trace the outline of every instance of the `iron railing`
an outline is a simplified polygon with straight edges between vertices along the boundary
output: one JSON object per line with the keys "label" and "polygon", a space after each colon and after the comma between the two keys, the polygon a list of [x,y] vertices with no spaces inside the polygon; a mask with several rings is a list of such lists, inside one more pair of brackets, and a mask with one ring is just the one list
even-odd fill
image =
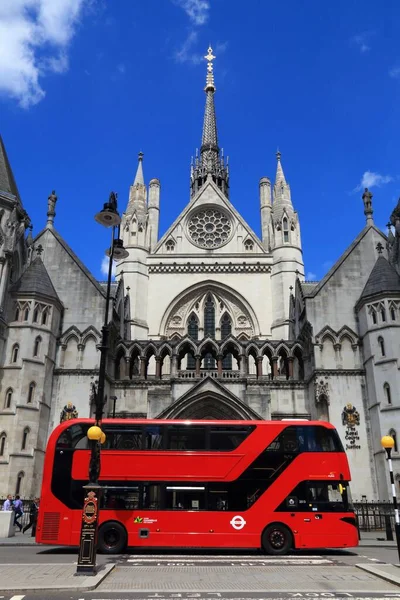
{"label": "iron railing", "polygon": [[359,502],[354,503],[354,507],[358,522],[359,530],[362,531],[386,531],[389,525],[392,530],[394,530],[395,524],[395,518],[393,504],[389,502]]}

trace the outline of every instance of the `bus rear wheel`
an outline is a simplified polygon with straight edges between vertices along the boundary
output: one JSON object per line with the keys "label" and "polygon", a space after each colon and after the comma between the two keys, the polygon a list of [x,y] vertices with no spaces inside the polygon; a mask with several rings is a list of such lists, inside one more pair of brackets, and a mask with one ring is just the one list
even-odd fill
{"label": "bus rear wheel", "polygon": [[104,554],[117,554],[121,553],[125,550],[127,543],[127,534],[125,528],[120,523],[111,521],[103,524],[100,528],[98,536],[98,547],[100,552]]}
{"label": "bus rear wheel", "polygon": [[291,532],[285,525],[278,523],[267,526],[262,535],[262,547],[266,553],[273,555],[284,555],[291,549],[293,542],[293,537]]}

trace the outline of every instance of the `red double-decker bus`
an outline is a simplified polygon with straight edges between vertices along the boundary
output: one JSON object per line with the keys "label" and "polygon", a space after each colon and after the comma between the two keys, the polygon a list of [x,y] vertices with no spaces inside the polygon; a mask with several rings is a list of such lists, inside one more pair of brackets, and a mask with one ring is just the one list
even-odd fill
{"label": "red double-decker bus", "polygon": [[[269,554],[283,554],[292,548],[352,547],[358,545],[358,531],[349,493],[350,472],[346,455],[335,428],[330,423],[305,421],[190,421],[105,419],[101,426],[107,437],[101,452],[101,491],[98,548],[105,553],[120,553],[127,547],[261,548]],[[54,430],[49,440],[46,455],[36,540],[41,544],[79,545],[84,494],[82,487],[87,483],[90,454],[87,431],[94,421],[87,419],[66,421]]]}

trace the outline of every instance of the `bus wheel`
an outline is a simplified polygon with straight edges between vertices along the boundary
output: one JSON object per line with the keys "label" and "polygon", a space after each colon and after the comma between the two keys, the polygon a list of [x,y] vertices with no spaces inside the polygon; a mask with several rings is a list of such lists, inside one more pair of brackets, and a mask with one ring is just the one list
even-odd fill
{"label": "bus wheel", "polygon": [[108,554],[117,554],[121,553],[125,550],[127,543],[127,534],[125,528],[118,522],[111,521],[103,524],[100,528],[98,538],[98,548],[101,553]]}
{"label": "bus wheel", "polygon": [[284,525],[279,523],[268,525],[262,535],[262,546],[265,552],[272,555],[281,555],[286,554],[293,544],[293,539],[291,531]]}

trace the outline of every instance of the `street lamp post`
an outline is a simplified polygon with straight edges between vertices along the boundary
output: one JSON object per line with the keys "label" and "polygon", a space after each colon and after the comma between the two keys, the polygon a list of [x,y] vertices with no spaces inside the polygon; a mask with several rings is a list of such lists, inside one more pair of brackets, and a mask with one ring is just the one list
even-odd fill
{"label": "street lamp post", "polygon": [[128,256],[128,252],[124,249],[122,241],[119,237],[115,238],[115,231],[121,221],[117,208],[117,196],[113,191],[110,195],[108,203],[104,204],[103,210],[96,214],[95,221],[107,227],[112,227],[112,234],[111,247],[105,252],[109,257],[109,262],[104,321],[102,329],[102,337],[100,349],[100,361],[98,385],[97,390],[93,386],[93,392],[95,408],[95,424],[89,428],[87,435],[89,439],[91,450],[89,469],[89,483],[83,487],[84,491],[84,499],[79,553],[76,574],[96,575],[96,562],[100,496],[101,490],[99,479],[101,462],[100,455],[101,444],[105,443],[106,437],[101,428],[101,422],[103,413],[107,355],[109,340],[109,307],[110,303],[112,270],[113,260],[120,260]]}
{"label": "street lamp post", "polygon": [[387,457],[390,475],[391,488],[392,490],[393,504],[395,515],[395,529],[397,546],[398,550],[399,559],[400,561],[400,524],[399,511],[396,494],[393,472],[392,462],[391,457],[391,452],[395,444],[394,438],[388,435],[382,437],[381,442],[382,447],[385,449]]}

